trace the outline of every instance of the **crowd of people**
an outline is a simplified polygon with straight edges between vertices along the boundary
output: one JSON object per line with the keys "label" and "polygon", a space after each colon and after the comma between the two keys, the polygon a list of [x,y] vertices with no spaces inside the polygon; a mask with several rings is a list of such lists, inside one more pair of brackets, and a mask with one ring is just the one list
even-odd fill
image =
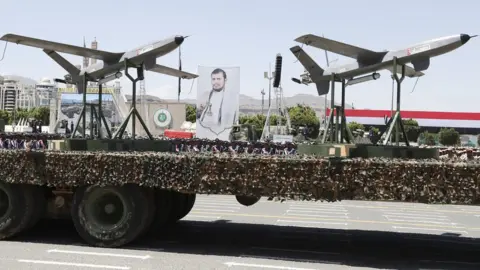
{"label": "crowd of people", "polygon": [[243,142],[231,142],[221,141],[193,140],[189,141],[185,140],[173,140],[174,152],[194,152],[233,153],[263,154],[266,155],[291,155],[296,154],[296,146],[292,143],[285,143],[259,142],[255,143]]}

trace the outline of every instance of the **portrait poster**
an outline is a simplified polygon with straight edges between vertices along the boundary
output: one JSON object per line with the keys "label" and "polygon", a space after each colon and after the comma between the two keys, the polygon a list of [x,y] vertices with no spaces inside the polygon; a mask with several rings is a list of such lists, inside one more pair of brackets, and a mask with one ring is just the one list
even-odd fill
{"label": "portrait poster", "polygon": [[238,122],[239,112],[240,78],[240,67],[210,67],[198,66],[197,93],[196,137],[201,138],[214,140],[216,139],[228,141],[232,126]]}

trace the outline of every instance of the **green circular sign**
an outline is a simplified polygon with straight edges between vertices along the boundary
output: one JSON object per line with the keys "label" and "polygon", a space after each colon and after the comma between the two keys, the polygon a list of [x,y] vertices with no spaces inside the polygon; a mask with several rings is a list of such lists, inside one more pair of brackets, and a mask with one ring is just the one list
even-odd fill
{"label": "green circular sign", "polygon": [[167,118],[166,114],[162,112],[162,113],[159,114],[157,119],[158,119],[159,122],[164,122],[168,119]]}
{"label": "green circular sign", "polygon": [[153,120],[158,127],[164,128],[168,127],[171,123],[172,117],[169,111],[168,111],[164,109],[160,109],[155,112]]}

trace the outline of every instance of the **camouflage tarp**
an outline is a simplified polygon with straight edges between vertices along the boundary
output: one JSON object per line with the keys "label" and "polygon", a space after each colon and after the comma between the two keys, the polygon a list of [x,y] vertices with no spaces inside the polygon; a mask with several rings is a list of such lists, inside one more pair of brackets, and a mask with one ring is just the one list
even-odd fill
{"label": "camouflage tarp", "polygon": [[5,150],[0,152],[0,178],[7,182],[41,184],[52,186],[78,186],[87,184],[104,185],[118,185],[130,183],[188,192],[216,194],[237,194],[257,196],[271,196],[279,198],[314,199],[333,201],[346,199],[369,200],[392,200],[431,203],[472,204],[479,202],[480,164],[474,161],[457,163],[452,162],[375,159],[326,159],[295,155],[291,156],[267,155],[193,153],[113,152],[58,152],[54,151],[40,152]]}

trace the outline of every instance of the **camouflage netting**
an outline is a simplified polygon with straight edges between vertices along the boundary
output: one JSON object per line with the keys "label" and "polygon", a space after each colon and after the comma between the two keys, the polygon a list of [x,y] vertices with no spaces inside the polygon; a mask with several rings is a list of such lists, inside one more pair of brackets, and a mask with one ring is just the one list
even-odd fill
{"label": "camouflage netting", "polygon": [[243,154],[239,155],[200,153],[175,153],[129,152],[41,152],[6,150],[0,152],[0,178],[8,182],[42,184],[53,186],[78,186],[87,184],[110,185],[119,185],[127,182],[189,192],[216,194],[233,194],[273,196],[281,199],[288,198],[308,200],[315,199],[333,201],[346,199],[369,200],[392,200],[431,203],[472,204],[479,203],[480,163],[473,161],[459,163],[432,161],[414,161],[379,159],[325,159],[302,156],[253,155]]}

